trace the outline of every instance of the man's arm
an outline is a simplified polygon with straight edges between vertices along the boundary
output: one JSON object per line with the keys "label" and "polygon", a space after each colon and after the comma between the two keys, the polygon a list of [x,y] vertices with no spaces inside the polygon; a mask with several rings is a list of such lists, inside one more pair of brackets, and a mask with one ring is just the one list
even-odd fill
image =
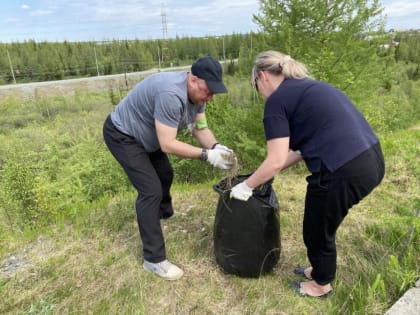
{"label": "man's arm", "polygon": [[207,125],[205,113],[199,113],[196,117],[195,124],[193,130],[193,134],[202,147],[208,149],[212,148],[217,141],[214,135]]}
{"label": "man's arm", "polygon": [[155,124],[157,135],[162,151],[166,153],[173,154],[180,157],[187,158],[199,158],[201,154],[202,150],[201,148],[182,142],[176,139],[177,133],[177,128],[170,127],[162,123],[155,119]]}

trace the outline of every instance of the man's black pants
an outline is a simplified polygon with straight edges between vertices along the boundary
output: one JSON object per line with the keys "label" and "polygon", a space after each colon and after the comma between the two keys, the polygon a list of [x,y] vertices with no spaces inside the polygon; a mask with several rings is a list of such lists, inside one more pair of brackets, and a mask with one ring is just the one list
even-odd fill
{"label": "man's black pants", "polygon": [[385,172],[384,161],[379,142],[378,143],[334,172],[329,172],[324,165],[320,172],[307,177],[307,188],[303,226],[303,237],[307,250],[307,254],[313,270],[311,276],[318,284],[323,285],[330,283],[335,278],[336,270],[336,249],[335,238],[337,229],[347,214],[349,209],[372,191],[381,181]]}
{"label": "man's black pants", "polygon": [[165,244],[163,235],[159,219],[171,216],[173,211],[170,193],[170,189],[173,178],[173,170],[166,154],[160,150],[151,153],[147,152],[142,144],[134,138],[119,131],[112,122],[109,115],[104,124],[103,131],[104,141],[115,158],[120,164],[126,173],[130,181],[137,191],[136,210],[138,226],[143,245],[143,254],[145,260],[156,263],[166,259]]}

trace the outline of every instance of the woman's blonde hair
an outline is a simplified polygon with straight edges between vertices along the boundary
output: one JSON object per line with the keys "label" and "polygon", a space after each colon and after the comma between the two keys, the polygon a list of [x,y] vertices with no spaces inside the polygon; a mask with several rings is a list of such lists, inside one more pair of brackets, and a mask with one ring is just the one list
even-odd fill
{"label": "woman's blonde hair", "polygon": [[305,65],[295,60],[288,55],[275,51],[270,50],[270,51],[261,52],[261,53],[257,55],[252,71],[251,75],[252,79],[252,84],[255,89],[259,71],[267,71],[272,74],[277,75],[283,74],[286,78],[301,79],[310,77],[309,73]]}

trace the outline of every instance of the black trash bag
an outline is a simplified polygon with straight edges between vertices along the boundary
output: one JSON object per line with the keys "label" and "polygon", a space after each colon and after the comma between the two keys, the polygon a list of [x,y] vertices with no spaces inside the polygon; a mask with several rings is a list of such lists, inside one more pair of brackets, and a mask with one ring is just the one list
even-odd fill
{"label": "black trash bag", "polygon": [[271,186],[272,180],[254,189],[252,196],[245,202],[230,197],[231,187],[247,179],[251,174],[246,175],[239,175],[230,180],[225,178],[213,187],[220,195],[217,207],[214,226],[214,249],[216,261],[226,273],[237,275],[241,277],[258,277],[272,270],[278,262],[281,250],[280,237],[279,208],[278,200]]}

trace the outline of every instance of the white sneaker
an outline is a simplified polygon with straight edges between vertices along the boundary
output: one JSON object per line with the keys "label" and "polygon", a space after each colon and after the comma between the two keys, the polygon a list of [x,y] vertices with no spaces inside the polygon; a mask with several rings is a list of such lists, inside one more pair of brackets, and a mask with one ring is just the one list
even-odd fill
{"label": "white sneaker", "polygon": [[153,273],[167,280],[176,280],[182,277],[183,273],[183,272],[180,268],[166,260],[163,261],[158,263],[152,263],[145,260],[144,259],[143,267],[144,269]]}

